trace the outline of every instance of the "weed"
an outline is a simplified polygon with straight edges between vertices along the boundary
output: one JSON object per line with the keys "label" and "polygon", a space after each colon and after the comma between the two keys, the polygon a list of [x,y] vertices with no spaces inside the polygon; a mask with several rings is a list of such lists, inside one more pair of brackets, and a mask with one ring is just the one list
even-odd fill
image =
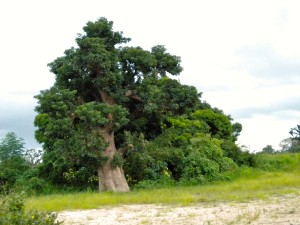
{"label": "weed", "polygon": [[233,220],[229,221],[228,220],[226,224],[228,225],[232,225],[237,224],[241,222],[243,222],[243,224],[250,224],[254,221],[258,220],[258,219],[260,216],[260,211],[257,211],[253,212],[246,212],[242,214],[240,214]]}
{"label": "weed", "polygon": [[146,219],[144,221],[143,219],[140,223],[140,224],[145,225],[150,224],[150,221]]}

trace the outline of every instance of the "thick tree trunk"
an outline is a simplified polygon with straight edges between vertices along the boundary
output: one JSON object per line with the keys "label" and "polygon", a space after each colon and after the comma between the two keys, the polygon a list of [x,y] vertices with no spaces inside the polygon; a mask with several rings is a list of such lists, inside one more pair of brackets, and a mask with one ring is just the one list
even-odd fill
{"label": "thick tree trunk", "polygon": [[[127,192],[130,190],[122,168],[113,165],[113,158],[117,151],[115,146],[114,133],[112,126],[113,116],[109,113],[109,119],[111,122],[104,127],[100,128],[100,133],[104,140],[107,144],[107,148],[105,149],[104,154],[108,159],[102,167],[98,168],[99,186],[99,191],[103,191],[108,190],[106,191],[123,192]],[[115,100],[105,91],[100,91],[100,95],[103,102],[112,105],[116,104]]]}
{"label": "thick tree trunk", "polygon": [[104,165],[98,169],[99,183],[99,191],[105,191],[105,190],[117,192],[127,192],[130,190],[122,168],[118,167],[119,166],[114,167],[112,162],[114,154],[116,154],[117,151],[115,146],[114,137],[114,132],[111,131],[107,128],[102,128],[101,130],[101,134],[108,146],[103,154],[108,157],[108,159]]}

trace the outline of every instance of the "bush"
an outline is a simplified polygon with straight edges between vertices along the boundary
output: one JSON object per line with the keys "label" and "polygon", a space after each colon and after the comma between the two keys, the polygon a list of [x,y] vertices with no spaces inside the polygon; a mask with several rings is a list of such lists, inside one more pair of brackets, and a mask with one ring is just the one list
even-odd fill
{"label": "bush", "polygon": [[42,212],[34,210],[27,211],[25,210],[23,194],[11,193],[9,195],[5,195],[0,197],[0,225],[58,225],[63,223],[58,221],[57,220],[57,214],[48,212]]}
{"label": "bush", "polygon": [[124,166],[124,170],[126,171],[127,180],[128,180],[130,184],[136,184],[144,180],[156,180],[160,179],[161,175],[163,175],[165,170],[169,168],[167,168],[167,163],[152,158],[147,151],[143,151],[141,152],[130,152],[127,156]]}
{"label": "bush", "polygon": [[208,135],[203,135],[203,136],[195,138],[193,138],[189,141],[192,143],[188,146],[188,150],[193,151],[194,149],[198,151],[199,151],[200,154],[211,160],[216,160],[216,161],[222,158],[223,156],[222,150],[220,146],[222,142],[221,140],[214,138],[212,138]]}
{"label": "bush", "polygon": [[235,142],[225,140],[221,145],[221,147],[223,151],[224,156],[225,156],[232,159],[236,164],[240,166],[245,165],[250,166],[254,166],[255,162],[255,155],[250,153],[247,151],[242,151],[242,149],[234,143]]}
{"label": "bush", "polygon": [[214,161],[207,158],[197,151],[193,151],[185,158],[184,163],[183,161],[184,167],[181,182],[190,182],[194,184],[199,184],[208,182],[219,179],[220,177],[220,168],[217,162]]}
{"label": "bush", "polygon": [[42,178],[34,177],[29,178],[23,177],[22,178],[17,180],[15,185],[14,188],[16,190],[21,191],[26,193],[26,195],[43,194],[51,192],[52,188],[53,189],[50,184],[43,179]]}
{"label": "bush", "polygon": [[172,176],[172,178],[178,181],[182,175],[182,168],[183,170],[182,164],[184,157],[184,152],[182,148],[170,147],[166,147],[160,146],[156,143],[155,142],[151,142],[148,147],[147,149],[148,153],[155,161],[156,162],[163,162],[165,163],[165,167],[168,169],[168,173]]}
{"label": "bush", "polygon": [[172,154],[175,161],[176,156],[170,152],[168,148],[161,147],[157,146],[154,142],[149,142],[144,139],[143,135],[126,133],[127,137],[127,145],[132,147],[126,152],[124,164],[124,170],[126,174],[127,179],[130,185],[134,185],[142,181],[149,182],[151,179],[154,183],[161,179],[162,175],[163,176],[171,177],[172,173],[168,168],[169,162],[171,163],[169,156]]}
{"label": "bush", "polygon": [[222,141],[211,137],[210,135],[198,134],[197,137],[191,138],[187,146],[180,148],[172,146],[170,139],[166,136],[167,132],[152,141],[145,141],[142,136],[127,134],[129,138],[128,145],[133,146],[126,153],[124,168],[126,172],[127,179],[131,185],[135,185],[135,188],[151,188],[164,185],[174,184],[178,181],[183,185],[203,184],[222,179],[227,179],[229,173],[234,173],[238,167],[232,159],[224,156],[221,147]]}
{"label": "bush", "polygon": [[84,189],[88,188],[95,189],[93,188],[97,187],[98,181],[98,176],[97,176],[94,174],[93,173],[94,171],[86,167],[81,167],[77,169],[70,168],[70,169],[66,172],[63,173],[66,185],[69,187],[73,187],[79,189]]}
{"label": "bush", "polygon": [[237,164],[231,159],[226,157],[223,157],[219,162],[220,167],[220,171],[221,173],[224,172],[228,172],[237,170],[238,168]]}

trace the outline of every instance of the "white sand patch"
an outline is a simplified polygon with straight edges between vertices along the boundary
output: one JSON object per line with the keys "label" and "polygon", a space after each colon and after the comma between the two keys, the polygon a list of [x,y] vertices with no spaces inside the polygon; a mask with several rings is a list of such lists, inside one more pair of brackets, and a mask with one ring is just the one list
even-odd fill
{"label": "white sand patch", "polygon": [[286,225],[300,225],[300,196],[284,196],[286,197],[275,198],[265,201],[256,201],[245,203],[236,203],[232,202],[220,203],[200,203],[187,206],[169,205],[128,205],[112,207],[105,207],[100,209],[86,210],[66,211],[60,212],[58,217],[59,221],[64,221],[64,225],[116,225],[159,224],[186,225],[190,224],[205,225],[217,225],[230,224],[234,225],[241,224],[249,224],[258,225],[267,224],[271,225],[275,224]]}

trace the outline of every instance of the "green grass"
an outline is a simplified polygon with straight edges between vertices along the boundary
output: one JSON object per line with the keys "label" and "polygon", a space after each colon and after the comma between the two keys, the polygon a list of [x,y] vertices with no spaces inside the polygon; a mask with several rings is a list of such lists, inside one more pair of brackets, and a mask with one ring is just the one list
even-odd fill
{"label": "green grass", "polygon": [[[26,199],[26,206],[30,209],[34,209],[50,211],[55,211],[81,209],[93,209],[105,206],[110,206],[128,204],[177,204],[186,205],[195,203],[199,203],[227,201],[234,201],[241,202],[262,199],[267,199],[273,196],[281,196],[289,194],[300,195],[300,155],[295,155],[290,157],[291,161],[287,160],[289,165],[278,171],[263,171],[258,169],[244,168],[239,171],[238,178],[231,182],[220,182],[208,185],[200,186],[193,186],[187,187],[177,186],[166,188],[162,188],[151,190],[134,190],[129,193],[113,193],[109,192],[99,193],[93,193],[89,192],[83,193],[57,194],[32,197]],[[274,160],[274,156],[270,156],[271,160]],[[275,159],[280,157],[275,156]]]}
{"label": "green grass", "polygon": [[241,178],[229,183],[222,182],[210,185],[203,186],[183,187],[162,188],[154,190],[136,190],[129,193],[112,193],[108,192],[102,193],[88,193],[66,194],[59,194],[35,197],[28,198],[25,203],[29,208],[33,208],[42,210],[59,211],[69,209],[90,209],[113,205],[126,204],[185,204],[204,202],[227,201],[246,201],[258,199],[265,199],[271,196],[275,196],[289,194],[300,194],[300,173],[274,173],[269,172],[256,178],[249,179]]}

